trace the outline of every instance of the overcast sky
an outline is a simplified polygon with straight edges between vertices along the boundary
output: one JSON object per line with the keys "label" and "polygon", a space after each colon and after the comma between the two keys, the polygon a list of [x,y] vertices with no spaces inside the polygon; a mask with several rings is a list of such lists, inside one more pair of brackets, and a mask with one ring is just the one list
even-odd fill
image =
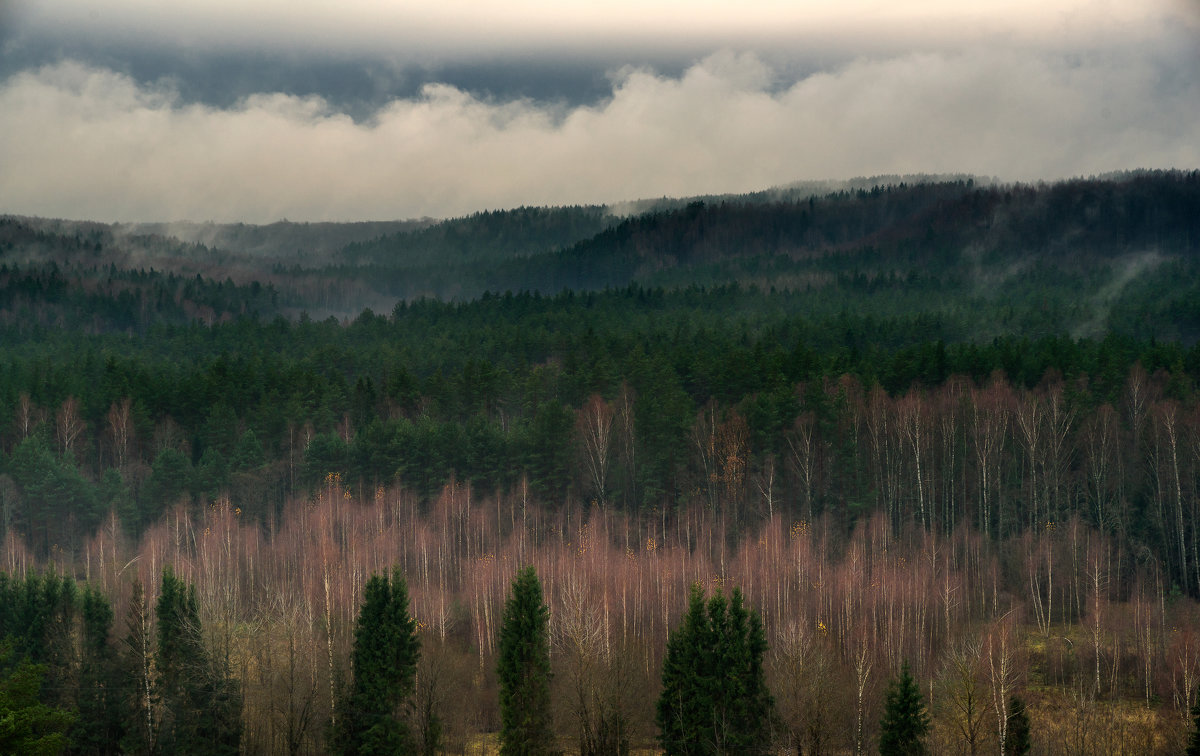
{"label": "overcast sky", "polygon": [[0,0],[0,213],[122,221],[185,220],[241,221],[389,219],[453,215],[525,204],[609,203],[638,198],[749,191],[799,181],[910,173],[965,173],[1030,182],[1137,168],[1200,168],[1200,0],[539,0],[171,0]]}

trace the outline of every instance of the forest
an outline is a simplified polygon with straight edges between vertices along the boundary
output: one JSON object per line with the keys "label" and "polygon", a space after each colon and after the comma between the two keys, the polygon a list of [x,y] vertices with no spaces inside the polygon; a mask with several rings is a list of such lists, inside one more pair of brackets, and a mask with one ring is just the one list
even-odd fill
{"label": "forest", "polygon": [[524,208],[416,223],[125,226],[5,216],[0,225],[0,707],[23,713],[49,753],[323,753],[344,748],[337,722],[356,685],[356,629],[375,575],[402,579],[419,647],[410,694],[394,707],[421,753],[493,753],[502,734],[501,632],[515,576],[532,566],[548,607],[548,726],[556,750],[578,753],[684,752],[655,719],[671,643],[696,616],[693,597],[741,597],[763,631],[761,723],[770,750],[800,754],[877,752],[888,740],[885,711],[905,673],[928,710],[929,753],[1022,753],[1008,733],[1014,699],[1027,715],[1031,754],[1182,753],[1194,724],[1200,660],[1200,173],[1141,172],[1033,186],[935,180],[646,203],[630,216],[597,207]]}

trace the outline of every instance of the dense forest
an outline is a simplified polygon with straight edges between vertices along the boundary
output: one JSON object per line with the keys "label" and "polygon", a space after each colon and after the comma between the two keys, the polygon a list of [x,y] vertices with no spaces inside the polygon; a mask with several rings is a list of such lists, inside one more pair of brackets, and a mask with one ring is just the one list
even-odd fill
{"label": "dense forest", "polygon": [[0,217],[0,637],[0,705],[37,713],[52,747],[78,753],[166,753],[190,736],[223,752],[320,753],[338,746],[337,716],[355,682],[355,627],[371,575],[403,577],[421,650],[403,716],[425,752],[481,753],[501,731],[500,632],[509,587],[520,567],[533,566],[549,609],[551,727],[558,748],[591,754],[670,746],[654,715],[669,646],[695,592],[740,597],[762,622],[769,741],[799,754],[869,752],[879,745],[886,704],[906,671],[930,709],[926,743],[933,753],[1002,752],[1013,696],[1028,715],[1032,753],[1180,753],[1189,731],[1200,669],[1200,173],[1147,172],[1037,186],[902,180],[817,194],[797,191],[650,203],[631,216],[596,207],[521,208],[438,222],[230,227],[194,224],[133,227]]}

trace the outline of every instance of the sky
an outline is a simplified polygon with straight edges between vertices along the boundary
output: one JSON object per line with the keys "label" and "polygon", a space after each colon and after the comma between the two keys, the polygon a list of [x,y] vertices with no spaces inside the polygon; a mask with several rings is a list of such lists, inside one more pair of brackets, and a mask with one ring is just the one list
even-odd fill
{"label": "sky", "polygon": [[1200,169],[1200,0],[527,0],[0,0],[0,213],[113,221],[342,221],[446,217],[522,205],[605,204],[644,198],[753,191],[800,181],[839,180],[874,175],[964,173],[1007,181],[1044,181],[1142,168]]}

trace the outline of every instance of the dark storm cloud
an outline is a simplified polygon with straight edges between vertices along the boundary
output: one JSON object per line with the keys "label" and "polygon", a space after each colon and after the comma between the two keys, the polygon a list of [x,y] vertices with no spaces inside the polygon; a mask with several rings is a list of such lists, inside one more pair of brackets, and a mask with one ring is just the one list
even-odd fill
{"label": "dark storm cloud", "polygon": [[426,84],[445,83],[485,99],[528,99],[578,105],[593,103],[611,94],[610,72],[626,65],[652,67],[665,73],[680,73],[691,60],[646,54],[632,60],[599,54],[550,58],[533,54],[497,56],[493,58],[421,62],[344,51],[285,51],[274,49],[185,50],[151,41],[130,45],[101,37],[70,39],[26,35],[0,59],[0,78],[67,60],[122,73],[145,87],[168,82],[183,100],[227,109],[248,96],[269,92],[323,98],[329,105],[361,119],[393,99],[416,97]]}
{"label": "dark storm cloud", "polygon": [[[1128,5],[1098,2],[982,3],[964,19],[960,4],[934,2],[899,5],[847,0],[843,16],[805,3],[749,3],[746,17],[729,15],[732,4],[699,0],[688,23],[667,23],[680,5],[661,0],[624,31],[619,10],[603,18],[590,3],[524,4],[505,5],[511,16],[466,13],[473,5],[450,0],[436,7],[348,0],[349,16],[336,16],[325,3],[158,3],[118,0],[99,18],[84,3],[48,0],[36,12],[23,5],[0,60],[0,212],[128,220],[189,219],[239,220],[388,218],[454,214],[520,204],[611,202],[640,197],[751,190],[796,180],[890,173],[967,172],[1028,181],[1138,167],[1196,167],[1200,162],[1200,84],[1195,76],[1199,27],[1193,5],[1170,2]],[[404,10],[363,20],[377,6]],[[593,21],[571,25],[575,11]]]}

